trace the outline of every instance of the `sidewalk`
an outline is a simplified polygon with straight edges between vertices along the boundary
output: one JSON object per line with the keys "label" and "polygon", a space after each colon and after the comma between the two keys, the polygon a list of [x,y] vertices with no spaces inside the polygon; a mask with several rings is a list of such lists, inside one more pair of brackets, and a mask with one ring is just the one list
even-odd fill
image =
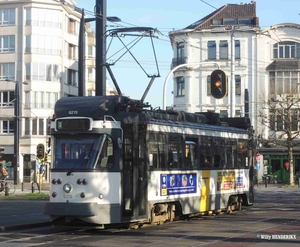
{"label": "sidewalk", "polygon": [[270,183],[272,184],[267,184],[267,187],[265,184],[261,183],[257,184],[259,185],[255,184],[254,187],[254,191],[285,191],[285,192],[289,191],[298,192],[300,193],[300,188],[297,183],[293,186],[291,186],[284,184],[276,184]]}
{"label": "sidewalk", "polygon": [[20,183],[16,185],[16,189],[14,193],[10,193],[9,195],[19,195],[33,193],[39,193],[39,192],[48,194],[50,189],[50,184],[48,183],[42,183],[40,187],[37,183],[32,183],[26,182],[28,183],[23,182],[25,183]]}

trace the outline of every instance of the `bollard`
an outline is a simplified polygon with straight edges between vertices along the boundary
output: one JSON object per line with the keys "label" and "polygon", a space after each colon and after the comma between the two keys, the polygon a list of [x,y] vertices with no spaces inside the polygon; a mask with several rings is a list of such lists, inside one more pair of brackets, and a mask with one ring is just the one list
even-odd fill
{"label": "bollard", "polygon": [[31,185],[32,189],[32,193],[34,193],[34,182],[32,182]]}
{"label": "bollard", "polygon": [[22,182],[21,188],[22,186],[22,193],[24,190],[24,183]]}
{"label": "bollard", "polygon": [[5,182],[5,196],[9,196],[9,188],[7,182]]}
{"label": "bollard", "polygon": [[267,185],[268,179],[267,181],[267,176],[265,176],[265,186],[267,189]]}

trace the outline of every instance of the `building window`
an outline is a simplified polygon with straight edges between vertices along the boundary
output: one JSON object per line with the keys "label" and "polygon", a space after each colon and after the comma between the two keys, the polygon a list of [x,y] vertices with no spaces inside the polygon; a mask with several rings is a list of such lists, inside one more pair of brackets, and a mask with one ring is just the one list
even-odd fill
{"label": "building window", "polygon": [[88,46],[88,58],[95,58],[94,53],[94,47],[92,46]]}
{"label": "building window", "polygon": [[235,90],[235,94],[237,95],[241,95],[241,76],[239,75],[235,75],[235,86],[236,86]]}
{"label": "building window", "polygon": [[226,110],[220,110],[220,118],[227,118],[228,116],[228,111]]}
{"label": "building window", "polygon": [[212,25],[221,25],[222,23],[222,19],[213,19],[212,21]]}
{"label": "building window", "polygon": [[15,9],[1,9],[0,12],[0,26],[16,25],[15,24]]}
{"label": "building window", "polygon": [[91,68],[87,68],[87,74],[88,72],[87,78],[88,76],[88,81],[94,81],[95,75],[95,69],[90,67]]}
{"label": "building window", "polygon": [[14,80],[15,78],[15,64],[13,63],[0,63],[0,80],[11,79],[9,80]]}
{"label": "building window", "polygon": [[70,85],[74,86],[78,86],[78,75],[77,77],[78,72],[74,70],[68,69],[68,75],[67,84]]}
{"label": "building window", "polygon": [[27,26],[36,26],[45,27],[50,28],[48,27],[55,28],[61,28],[62,24],[61,13],[59,10],[48,9],[38,8],[26,8],[25,11],[26,11],[25,18],[26,18],[25,22]]}
{"label": "building window", "polygon": [[3,107],[10,107],[14,105],[13,99],[14,100],[15,98],[14,91],[0,91],[0,106]]}
{"label": "building window", "polygon": [[[270,109],[270,129],[273,131],[280,131],[288,129],[286,128],[288,127],[284,125],[290,124],[291,128],[291,131],[298,131],[299,113],[300,112],[296,109],[286,109],[272,108],[274,109]],[[291,118],[289,120],[285,119],[288,116],[286,115],[290,115]],[[287,114],[287,111],[290,111],[290,114]]]}
{"label": "building window", "polygon": [[15,37],[14,35],[11,35],[7,36],[0,36],[0,52],[15,52]]}
{"label": "building window", "polygon": [[291,110],[291,130],[294,131],[298,131],[299,114],[298,110],[293,110],[295,109]]}
{"label": "building window", "polygon": [[299,92],[299,72],[295,71],[277,71],[273,72],[269,72],[269,94],[298,94]]}
{"label": "building window", "polygon": [[2,129],[1,135],[2,134],[10,134],[14,133],[14,122],[12,121],[6,120],[8,121],[4,120],[2,122],[2,128],[0,128],[1,129]]}
{"label": "building window", "polygon": [[228,42],[226,41],[220,41],[219,46],[219,54],[220,60],[227,59],[228,59]]}
{"label": "building window", "polygon": [[238,20],[238,24],[251,25],[253,24],[252,18],[239,18]]}
{"label": "building window", "polygon": [[76,20],[70,19],[68,21],[68,31],[70,34],[77,35],[79,34],[79,24]]}
{"label": "building window", "polygon": [[184,96],[185,94],[185,84],[184,77],[177,77],[177,96]]}
{"label": "building window", "polygon": [[44,119],[39,119],[38,122],[39,126],[38,127],[39,131],[38,129],[38,135],[44,135]]}
{"label": "building window", "polygon": [[208,49],[208,60],[216,60],[216,42],[214,41],[208,41],[208,45],[207,43]]}
{"label": "building window", "polygon": [[295,42],[286,41],[284,42],[280,42],[273,45],[273,55],[274,59],[279,58],[300,58],[300,44]]}
{"label": "building window", "polygon": [[25,65],[25,80],[30,80],[49,81],[59,81],[59,65],[55,64],[34,63],[28,63],[26,64]]}
{"label": "building window", "polygon": [[187,63],[186,62],[185,51],[184,43],[178,43],[176,47],[176,57],[172,59],[172,68],[173,68],[181,64]]}
{"label": "building window", "polygon": [[239,40],[235,40],[235,59],[240,59],[241,58],[240,53],[240,41]]}
{"label": "building window", "polygon": [[74,44],[69,44],[68,47],[68,58],[72,60],[76,60],[77,58],[78,51],[77,46],[73,45]]}
{"label": "building window", "polygon": [[211,75],[208,75],[207,78],[207,95],[210,96],[211,94]]}
{"label": "building window", "polygon": [[223,25],[232,25],[236,24],[236,19],[234,18],[224,18],[223,21]]}
{"label": "building window", "polygon": [[50,36],[52,37],[47,36],[37,35],[27,35],[25,39],[25,53],[36,54],[57,55],[61,55],[62,51],[61,42],[61,38],[56,36]]}

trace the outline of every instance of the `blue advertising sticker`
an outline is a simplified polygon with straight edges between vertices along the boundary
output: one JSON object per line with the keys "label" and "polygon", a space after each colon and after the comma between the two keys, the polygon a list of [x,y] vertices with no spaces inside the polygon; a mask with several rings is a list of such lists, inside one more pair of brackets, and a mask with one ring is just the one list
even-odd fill
{"label": "blue advertising sticker", "polygon": [[197,192],[197,174],[195,173],[191,173],[189,174],[161,174],[160,177],[160,182],[161,194],[162,196],[171,195],[188,194]]}

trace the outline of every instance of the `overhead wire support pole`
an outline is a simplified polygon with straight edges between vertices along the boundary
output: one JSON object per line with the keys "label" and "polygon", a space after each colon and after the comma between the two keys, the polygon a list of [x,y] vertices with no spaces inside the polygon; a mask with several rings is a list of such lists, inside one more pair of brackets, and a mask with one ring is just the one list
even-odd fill
{"label": "overhead wire support pole", "polygon": [[96,93],[95,91],[96,96],[99,96],[106,95],[106,65],[105,67],[106,61],[106,37],[104,37],[106,32],[106,23],[107,1],[105,0],[96,0],[95,10],[96,14],[96,68],[95,89]]}

